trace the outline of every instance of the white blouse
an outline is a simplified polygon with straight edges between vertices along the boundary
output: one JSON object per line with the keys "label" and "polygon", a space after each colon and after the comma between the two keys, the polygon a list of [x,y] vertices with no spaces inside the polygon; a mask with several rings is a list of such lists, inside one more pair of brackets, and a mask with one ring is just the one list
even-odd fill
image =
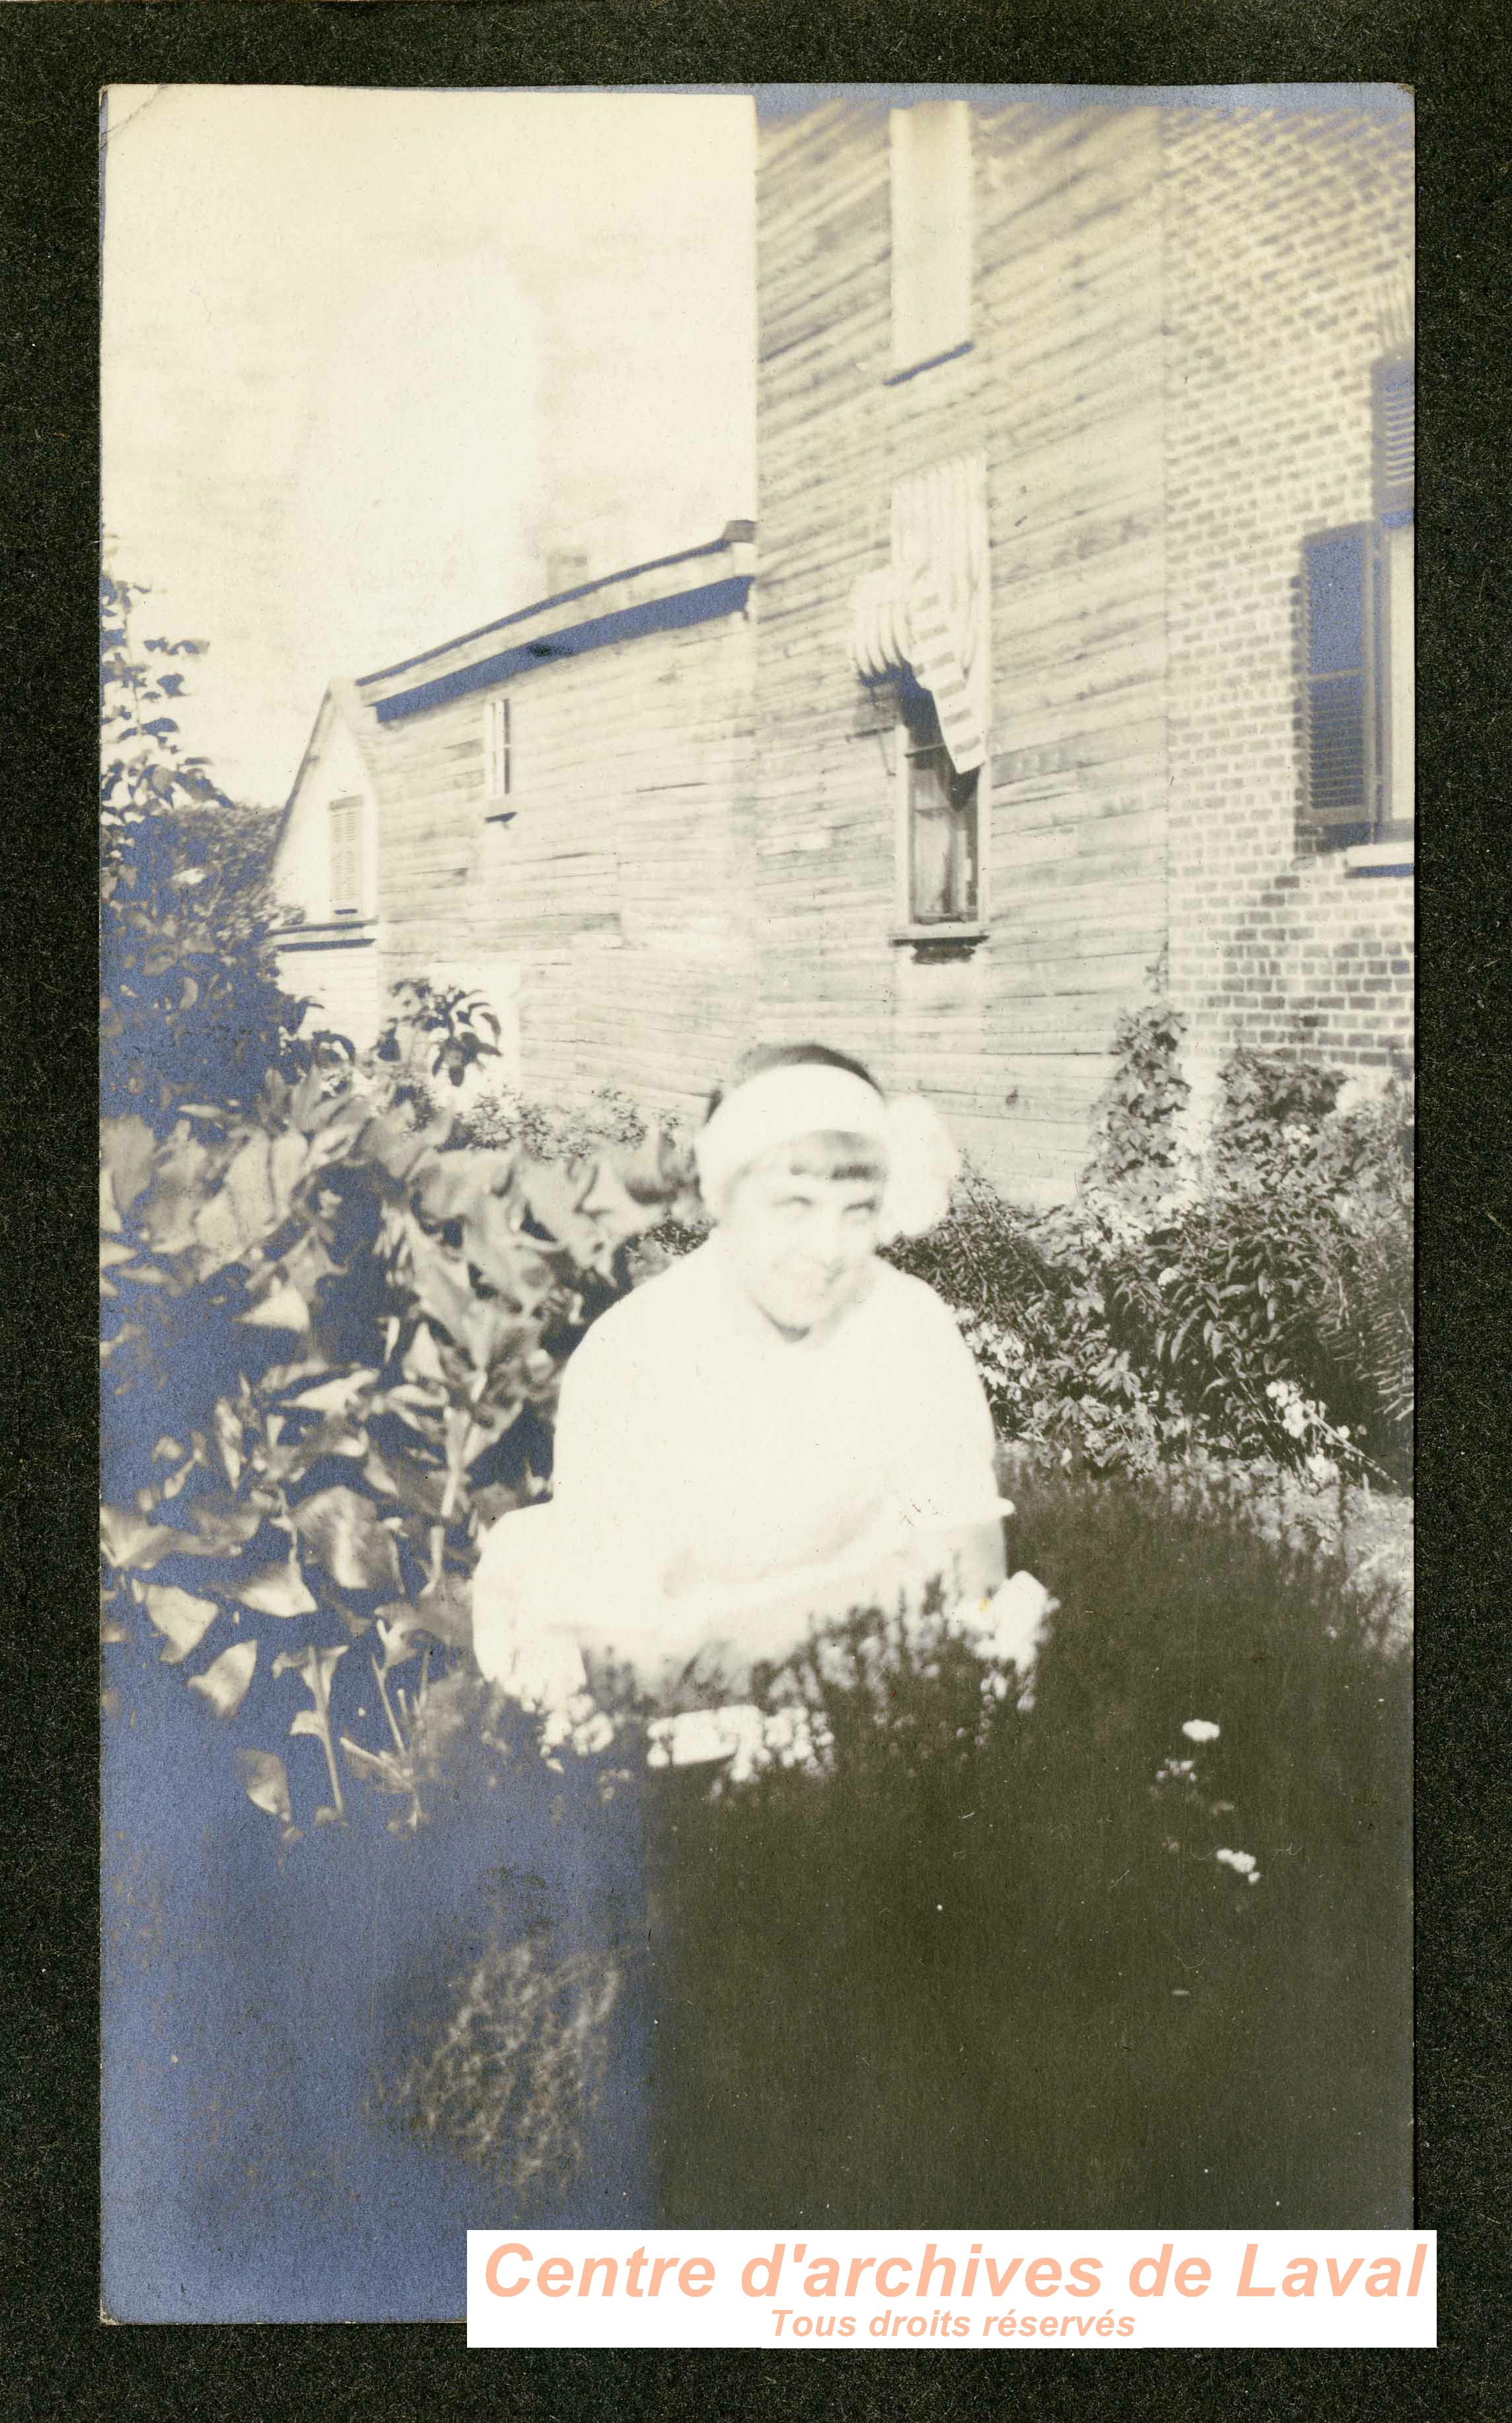
{"label": "white blouse", "polygon": [[749,1301],[729,1263],[718,1234],[622,1300],[592,1325],[562,1373],[551,1507],[506,1517],[489,1532],[475,1585],[475,1634],[483,1669],[507,1676],[530,1632],[562,1626],[569,1600],[595,1602],[596,1628],[653,1642],[658,1612],[692,1592],[753,1586],[843,1558],[897,1555],[932,1529],[991,1520],[999,1512],[992,1420],[971,1355],[944,1303],[923,1283],[875,1260],[860,1297],[823,1329],[795,1341],[784,1338]]}

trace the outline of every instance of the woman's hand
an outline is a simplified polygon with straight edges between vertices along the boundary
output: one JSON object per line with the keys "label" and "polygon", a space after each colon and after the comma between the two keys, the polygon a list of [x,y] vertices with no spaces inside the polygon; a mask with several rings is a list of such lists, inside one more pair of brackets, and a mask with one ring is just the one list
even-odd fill
{"label": "woman's hand", "polygon": [[984,1601],[1001,1581],[1005,1568],[1000,1515],[918,1533],[902,1546],[864,1544],[851,1555],[745,1585],[701,1589],[661,1598],[654,1610],[646,1609],[635,1641],[609,1639],[606,1626],[602,1646],[632,1663],[641,1683],[665,1698],[697,1659],[705,1677],[745,1687],[755,1665],[781,1667],[800,1652],[814,1632],[875,1609],[890,1616],[901,1607],[918,1609],[932,1586],[943,1581],[948,1596],[961,1602]]}
{"label": "woman's hand", "polygon": [[[958,1622],[964,1637],[979,1656],[1000,1669],[1013,1667],[1016,1680],[1016,1704],[1024,1713],[1033,1706],[1036,1662],[1060,1603],[1028,1570],[1019,1570],[974,1610],[963,1612]],[[994,1687],[998,1696],[1005,1698],[1008,1687],[1000,1681]]]}

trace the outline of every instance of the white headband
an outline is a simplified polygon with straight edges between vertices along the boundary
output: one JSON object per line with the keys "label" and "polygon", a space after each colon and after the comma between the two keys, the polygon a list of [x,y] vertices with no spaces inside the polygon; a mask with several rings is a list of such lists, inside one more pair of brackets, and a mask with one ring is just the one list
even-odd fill
{"label": "white headband", "polygon": [[717,1214],[732,1179],[768,1151],[817,1132],[842,1132],[864,1136],[880,1146],[888,1168],[878,1227],[883,1239],[921,1233],[945,1215],[959,1160],[941,1120],[931,1105],[916,1095],[887,1100],[867,1081],[823,1063],[798,1063],[772,1068],[744,1082],[725,1097],[695,1139],[695,1152],[703,1198]]}

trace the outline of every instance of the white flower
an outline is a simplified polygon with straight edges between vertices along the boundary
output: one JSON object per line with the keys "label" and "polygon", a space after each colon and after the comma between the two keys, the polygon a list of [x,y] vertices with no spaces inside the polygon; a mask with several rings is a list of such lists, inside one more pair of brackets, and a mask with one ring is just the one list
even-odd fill
{"label": "white flower", "polygon": [[1183,1723],[1181,1730],[1185,1737],[1194,1742],[1205,1743],[1219,1739],[1221,1733],[1220,1725],[1208,1720],[1192,1718]]}
{"label": "white flower", "polygon": [[[762,1765],[774,1757],[782,1767],[800,1766],[811,1773],[822,1770],[825,1753],[833,1747],[833,1736],[822,1721],[813,1718],[806,1707],[786,1707],[764,1718],[760,1750],[752,1756],[751,1766]],[[739,1759],[732,1772],[735,1780],[741,1780]]]}
{"label": "white flower", "polygon": [[826,1754],[834,1745],[828,1729],[802,1706],[784,1708],[765,1717],[753,1705],[744,1703],[687,1712],[654,1720],[648,1728],[647,1766],[657,1769],[710,1764],[729,1758],[728,1780],[738,1784],[773,1763],[813,1772],[821,1771]]}
{"label": "white flower", "polygon": [[[591,1698],[585,1689],[549,1701],[537,1701],[537,1710],[544,1716],[540,1746],[543,1756],[559,1750],[570,1741],[575,1750],[580,1748],[578,1735],[595,1732],[597,1723],[607,1722],[599,1718]],[[595,1738],[591,1746],[595,1749],[604,1745]],[[521,1693],[521,1704],[530,1705]]]}
{"label": "white flower", "polygon": [[1021,1570],[999,1586],[989,1602],[964,1624],[975,1652],[985,1660],[1014,1666],[1022,1675],[1031,1671],[1043,1641],[1045,1628],[1056,1605],[1046,1587],[1026,1570]]}
{"label": "white flower", "polygon": [[1253,1854],[1220,1847],[1214,1854],[1216,1861],[1230,1867],[1236,1873],[1250,1877],[1257,1871],[1257,1862]]}
{"label": "white flower", "polygon": [[614,1740],[614,1725],[604,1712],[596,1711],[575,1728],[571,1735],[572,1748],[580,1756],[596,1756],[608,1748]]}

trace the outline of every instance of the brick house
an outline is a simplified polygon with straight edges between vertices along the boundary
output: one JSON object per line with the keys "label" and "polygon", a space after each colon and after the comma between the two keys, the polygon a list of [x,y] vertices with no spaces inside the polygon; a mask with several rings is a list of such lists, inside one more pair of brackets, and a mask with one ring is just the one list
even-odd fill
{"label": "brick house", "polygon": [[1411,127],[1399,96],[1369,90],[1275,108],[1083,104],[1078,97],[775,100],[763,113],[758,175],[758,1022],[765,1035],[818,1033],[867,1054],[887,1080],[929,1087],[980,1159],[1023,1198],[1053,1197],[1075,1180],[1117,1015],[1161,980],[1188,1019],[1198,1086],[1238,1039],[1381,1072],[1410,1044],[1411,819]]}
{"label": "brick house", "polygon": [[509,1076],[528,1093],[569,1102],[607,1080],[654,1107],[689,1110],[744,1040],[821,1037],[936,1097],[976,1158],[1023,1201],[1053,1199],[1076,1181],[1118,1018],[1161,985],[1186,1017],[1198,1104],[1235,1043],[1322,1053],[1369,1083],[1411,1049],[1411,123],[1405,102],[1385,88],[1297,89],[1270,107],[1015,95],[762,94],[757,177],[759,580],[750,524],[701,549],[584,584],[360,682],[333,686],[288,812],[280,869],[307,912],[290,980],[353,999],[363,949],[371,1005],[403,974],[479,985],[507,1019]]}

